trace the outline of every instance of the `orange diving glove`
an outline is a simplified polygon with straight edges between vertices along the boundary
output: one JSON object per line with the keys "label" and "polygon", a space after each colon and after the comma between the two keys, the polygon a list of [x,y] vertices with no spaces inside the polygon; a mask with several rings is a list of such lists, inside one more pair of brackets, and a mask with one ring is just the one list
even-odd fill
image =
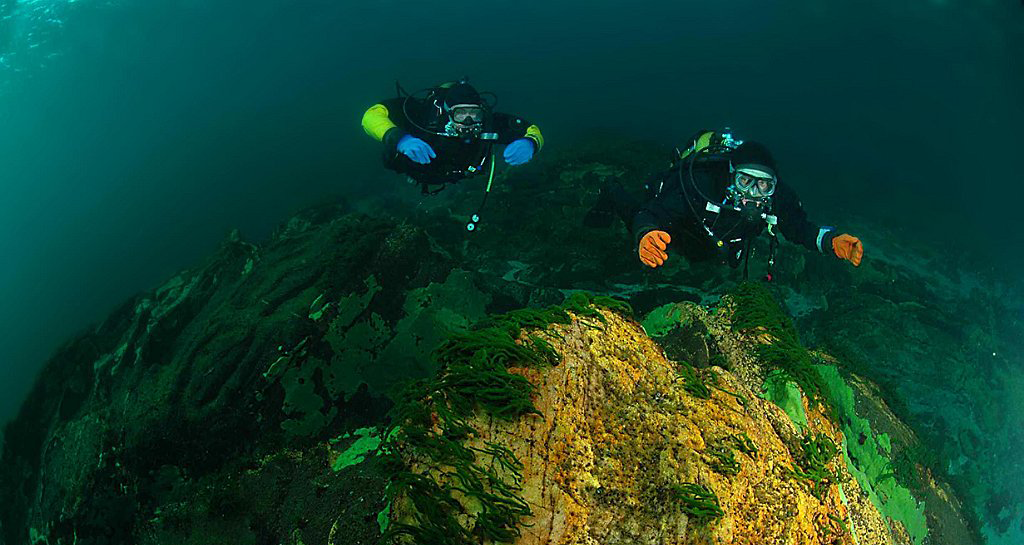
{"label": "orange diving glove", "polygon": [[653,268],[662,265],[668,258],[666,251],[668,245],[671,241],[671,237],[666,231],[654,230],[645,234],[640,241],[638,253],[641,261],[645,264]]}
{"label": "orange diving glove", "polygon": [[862,243],[858,238],[848,234],[836,235],[832,240],[832,247],[835,255],[839,258],[851,262],[855,267],[861,264],[864,252]]}

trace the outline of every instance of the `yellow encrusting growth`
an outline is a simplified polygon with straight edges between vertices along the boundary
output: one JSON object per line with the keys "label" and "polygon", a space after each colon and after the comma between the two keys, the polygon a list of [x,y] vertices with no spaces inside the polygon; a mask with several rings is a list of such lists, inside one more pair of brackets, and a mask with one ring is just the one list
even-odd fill
{"label": "yellow encrusting growth", "polygon": [[[680,379],[679,364],[669,360],[636,322],[603,310],[604,322],[578,317],[568,324],[550,326],[545,337],[562,358],[558,365],[509,368],[537,387],[532,401],[540,414],[505,421],[478,413],[469,423],[474,430],[465,445],[477,452],[477,463],[488,466],[487,446],[500,444],[520,461],[520,495],[533,513],[523,518],[516,545],[577,545],[607,543],[698,544],[710,543],[804,545],[855,545],[848,525],[852,523],[861,543],[905,545],[898,531],[891,531],[837,456],[827,466],[852,501],[844,502],[834,483],[816,496],[807,482],[792,476],[800,450],[801,432],[778,406],[756,395],[760,384],[755,354],[749,348],[759,341],[730,330],[727,320],[695,305],[681,305],[682,319],[703,322],[716,337],[732,372],[717,367],[698,371],[713,386],[707,399],[690,394]],[[678,491],[701,487],[714,495],[723,515],[705,520],[690,515]],[[803,397],[809,430],[839,444],[843,434],[819,408],[811,408]],[[464,523],[473,527],[482,507],[465,496],[455,495],[466,513]],[[451,479],[451,473],[426,461],[420,468],[437,480]],[[392,514],[402,521],[404,508]]]}

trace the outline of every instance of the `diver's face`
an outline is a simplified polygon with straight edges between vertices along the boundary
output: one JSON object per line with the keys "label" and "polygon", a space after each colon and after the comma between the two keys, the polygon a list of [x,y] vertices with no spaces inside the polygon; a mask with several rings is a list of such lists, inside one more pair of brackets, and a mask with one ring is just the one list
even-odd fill
{"label": "diver's face", "polygon": [[484,110],[480,105],[470,104],[460,104],[452,106],[449,110],[449,131],[458,136],[466,136],[466,137],[479,135],[483,128],[484,116]]}
{"label": "diver's face", "polygon": [[471,104],[459,104],[451,107],[450,112],[451,119],[456,123],[462,125],[483,124],[484,114],[483,108],[479,105]]}
{"label": "diver's face", "polygon": [[737,171],[735,174],[735,185],[742,193],[754,199],[769,196],[773,194],[775,190],[776,180],[772,177],[766,177],[756,176],[744,171]]}

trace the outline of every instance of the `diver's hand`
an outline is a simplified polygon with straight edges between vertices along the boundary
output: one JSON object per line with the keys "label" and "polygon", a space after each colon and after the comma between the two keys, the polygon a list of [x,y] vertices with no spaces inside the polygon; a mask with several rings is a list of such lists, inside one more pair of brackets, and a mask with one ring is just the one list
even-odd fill
{"label": "diver's hand", "polygon": [[864,252],[862,243],[857,237],[847,234],[836,235],[832,240],[832,247],[835,255],[839,258],[850,262],[855,266],[859,266],[862,261]]}
{"label": "diver's hand", "polygon": [[640,241],[638,253],[641,261],[645,264],[653,268],[660,266],[668,259],[667,251],[667,246],[671,241],[671,237],[666,231],[654,230],[645,234]]}
{"label": "diver's hand", "polygon": [[436,157],[436,154],[429,144],[422,140],[407,134],[400,139],[397,144],[397,150],[413,161],[419,164],[427,164],[431,162],[431,159]]}
{"label": "diver's hand", "polygon": [[535,148],[533,141],[527,138],[520,138],[507,145],[504,151],[503,156],[505,160],[509,165],[516,166],[523,164],[531,160],[534,154]]}

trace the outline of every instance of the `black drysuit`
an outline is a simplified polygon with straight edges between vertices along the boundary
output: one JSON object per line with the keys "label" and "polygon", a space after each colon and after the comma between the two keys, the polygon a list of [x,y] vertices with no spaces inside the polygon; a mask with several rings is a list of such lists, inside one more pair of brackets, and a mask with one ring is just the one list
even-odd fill
{"label": "black drysuit", "polygon": [[[725,202],[732,179],[727,155],[710,155],[695,160],[681,159],[650,186],[648,201],[641,203],[627,194],[620,188],[614,189],[617,213],[630,227],[637,243],[648,231],[659,230],[667,232],[673,238],[668,249],[680,252],[690,260],[699,261],[717,259],[736,267],[749,255],[749,243],[767,229],[773,235],[780,230],[787,240],[814,250],[832,255],[831,240],[835,233],[833,227],[821,227],[809,221],[795,190],[779,180],[768,207],[757,210],[737,211],[735,205]],[[764,211],[768,218],[760,216]]]}
{"label": "black drysuit", "polygon": [[[522,118],[513,115],[497,112],[487,115],[481,137],[465,138],[445,136],[433,133],[443,133],[449,116],[441,110],[440,100],[396,98],[379,102],[387,108],[389,119],[396,125],[383,136],[385,167],[409,176],[426,187],[457,182],[464,178],[485,172],[491,167],[492,153],[494,144],[505,145],[526,136],[531,124]],[[418,164],[396,150],[398,141],[407,134],[423,140],[437,153],[429,164]],[[536,151],[537,143],[531,138]]]}

